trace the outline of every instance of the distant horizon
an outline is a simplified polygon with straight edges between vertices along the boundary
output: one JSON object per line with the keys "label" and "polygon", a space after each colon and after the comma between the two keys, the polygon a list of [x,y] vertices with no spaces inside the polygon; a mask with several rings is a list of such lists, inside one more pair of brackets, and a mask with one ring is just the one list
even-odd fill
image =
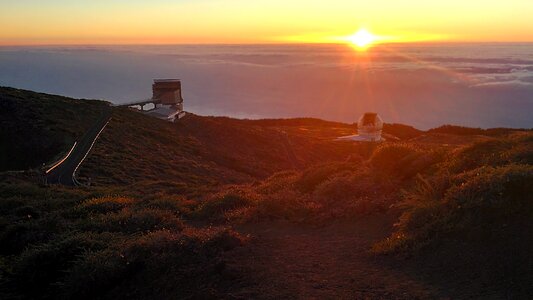
{"label": "distant horizon", "polygon": [[[228,118],[238,120],[260,121],[265,120],[292,120],[307,119],[318,120],[327,122],[344,124],[349,125],[356,125],[357,119],[352,122],[310,116],[306,116],[276,117],[239,117],[227,115],[203,114],[199,114],[183,110],[187,113],[204,117],[223,118]],[[528,131],[533,130],[533,127],[484,127],[468,126],[452,123],[442,123],[433,127],[423,129],[408,123],[386,122],[385,120],[384,124],[395,124],[409,126],[421,131],[426,131],[446,126],[452,126],[486,130],[495,129],[501,129],[524,130]],[[48,93],[36,90],[32,90],[10,86],[4,86],[0,85],[0,88],[9,88],[43,94],[47,95],[71,98],[76,100],[93,101],[104,101],[116,106],[121,103],[115,103],[110,99],[96,99],[74,98],[59,94]],[[375,113],[379,115],[379,112],[373,111],[368,111],[368,113]]]}
{"label": "distant horizon", "polygon": [[[303,45],[328,45],[349,46],[349,44],[342,42],[262,42],[252,42],[248,43],[244,42],[240,43],[211,43],[205,42],[207,43],[108,43],[79,43],[59,43],[41,44],[37,43],[33,44],[0,44],[0,47],[12,47],[55,46],[190,46],[196,45],[201,46],[220,46],[243,45],[254,46],[252,45],[263,46],[276,45],[280,46]],[[407,42],[386,42],[373,45],[372,48],[377,48],[390,45],[412,46],[423,45],[431,46],[432,45],[466,45],[470,44],[474,45],[491,44],[507,44],[511,45],[524,44],[533,44],[533,40],[529,41],[429,41]]]}
{"label": "distant horizon", "polygon": [[249,119],[307,117],[352,123],[365,111],[377,111],[386,122],[408,124],[421,129],[429,129],[443,124],[487,128],[495,127],[532,128],[533,124],[529,112],[533,111],[533,59],[532,44],[514,43],[479,43],[411,44],[379,45],[360,53],[343,44],[297,44],[131,45],[12,46],[0,48],[0,85],[77,98],[109,100],[117,104],[145,99],[151,96],[151,81],[156,78],[182,78],[185,110],[201,115],[215,115]]}

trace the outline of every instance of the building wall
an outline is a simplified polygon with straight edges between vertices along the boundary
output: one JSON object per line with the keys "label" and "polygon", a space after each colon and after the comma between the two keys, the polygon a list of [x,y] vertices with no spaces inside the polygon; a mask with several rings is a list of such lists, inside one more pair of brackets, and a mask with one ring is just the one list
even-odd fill
{"label": "building wall", "polygon": [[181,94],[181,82],[177,81],[165,81],[161,82],[155,81],[152,87],[153,91],[153,99],[161,102],[161,104],[169,105],[178,104],[182,103],[183,101]]}

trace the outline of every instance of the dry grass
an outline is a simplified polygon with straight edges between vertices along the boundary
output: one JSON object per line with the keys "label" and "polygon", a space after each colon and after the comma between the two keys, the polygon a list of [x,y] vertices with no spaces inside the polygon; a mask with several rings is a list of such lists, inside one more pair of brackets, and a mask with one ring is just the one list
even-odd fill
{"label": "dry grass", "polygon": [[[532,236],[533,133],[502,130],[483,131],[451,127],[440,128],[425,141],[420,131],[404,125],[389,125],[384,130],[399,137],[402,141],[373,145],[332,142],[331,137],[352,133],[352,125],[306,119],[290,120],[238,120],[191,115],[177,124],[171,124],[119,108],[82,170],[82,177],[92,177],[92,188],[45,187],[36,183],[37,173],[0,173],[0,297],[5,298],[221,298],[235,283],[236,275],[227,270],[223,258],[224,253],[247,243],[246,239],[229,228],[238,224],[285,220],[295,223],[327,224],[364,218],[369,215],[391,216],[383,213],[392,208],[403,211],[393,234],[374,246],[374,253],[406,256],[441,263],[438,269],[445,274],[458,275],[456,270],[468,269],[475,276],[487,274],[487,287],[506,278],[516,286],[525,286],[533,276]],[[70,104],[84,107],[88,103],[38,94],[30,94],[9,90],[9,98],[35,98],[15,101],[45,105],[30,117],[41,118],[47,102],[58,113],[72,112],[65,120],[77,125],[58,135],[48,135],[48,129],[62,127],[63,123],[36,122],[41,129],[23,134],[42,134],[53,140],[67,142],[84,129],[91,115],[79,116],[70,110]],[[294,170],[280,131],[286,131],[302,170]],[[460,142],[448,143],[453,132],[461,135]],[[471,134],[486,135],[472,143]]]}

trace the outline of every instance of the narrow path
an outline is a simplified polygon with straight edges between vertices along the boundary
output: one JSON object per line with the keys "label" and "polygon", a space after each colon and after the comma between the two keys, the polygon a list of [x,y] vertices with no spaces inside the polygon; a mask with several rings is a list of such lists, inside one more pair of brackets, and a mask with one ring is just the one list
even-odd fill
{"label": "narrow path", "polygon": [[231,255],[227,261],[229,267],[247,275],[250,282],[243,286],[249,286],[233,294],[234,298],[279,299],[435,299],[435,292],[433,288],[422,283],[407,274],[392,268],[381,262],[383,258],[375,256],[368,252],[372,244],[388,235],[391,231],[393,218],[384,215],[365,219],[355,222],[334,224],[321,228],[279,222],[245,226],[238,230],[256,237],[251,246]]}
{"label": "narrow path", "polygon": [[106,109],[95,123],[84,135],[77,143],[68,156],[62,163],[46,174],[46,180],[48,184],[59,184],[69,186],[73,186],[77,184],[73,175],[88,154],[97,138],[108,122],[111,116],[112,111],[110,107]]}

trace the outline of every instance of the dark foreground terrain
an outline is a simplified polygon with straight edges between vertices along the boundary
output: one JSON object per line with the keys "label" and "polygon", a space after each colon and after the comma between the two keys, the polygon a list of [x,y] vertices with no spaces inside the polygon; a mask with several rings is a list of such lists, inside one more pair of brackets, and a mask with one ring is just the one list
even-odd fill
{"label": "dark foreground terrain", "polygon": [[126,109],[113,108],[111,120],[78,172],[79,186],[44,185],[43,169],[57,161],[98,119],[105,102],[77,100],[0,87],[0,154],[0,299],[109,299],[113,298],[154,299],[198,298],[259,299],[531,299],[533,295],[533,132],[526,130],[495,129],[487,130],[449,126],[423,131],[405,125],[389,124],[385,126],[386,143],[360,144],[333,141],[334,137],[354,133],[354,125],[311,119],[265,120],[240,120],[189,115],[173,125]]}

